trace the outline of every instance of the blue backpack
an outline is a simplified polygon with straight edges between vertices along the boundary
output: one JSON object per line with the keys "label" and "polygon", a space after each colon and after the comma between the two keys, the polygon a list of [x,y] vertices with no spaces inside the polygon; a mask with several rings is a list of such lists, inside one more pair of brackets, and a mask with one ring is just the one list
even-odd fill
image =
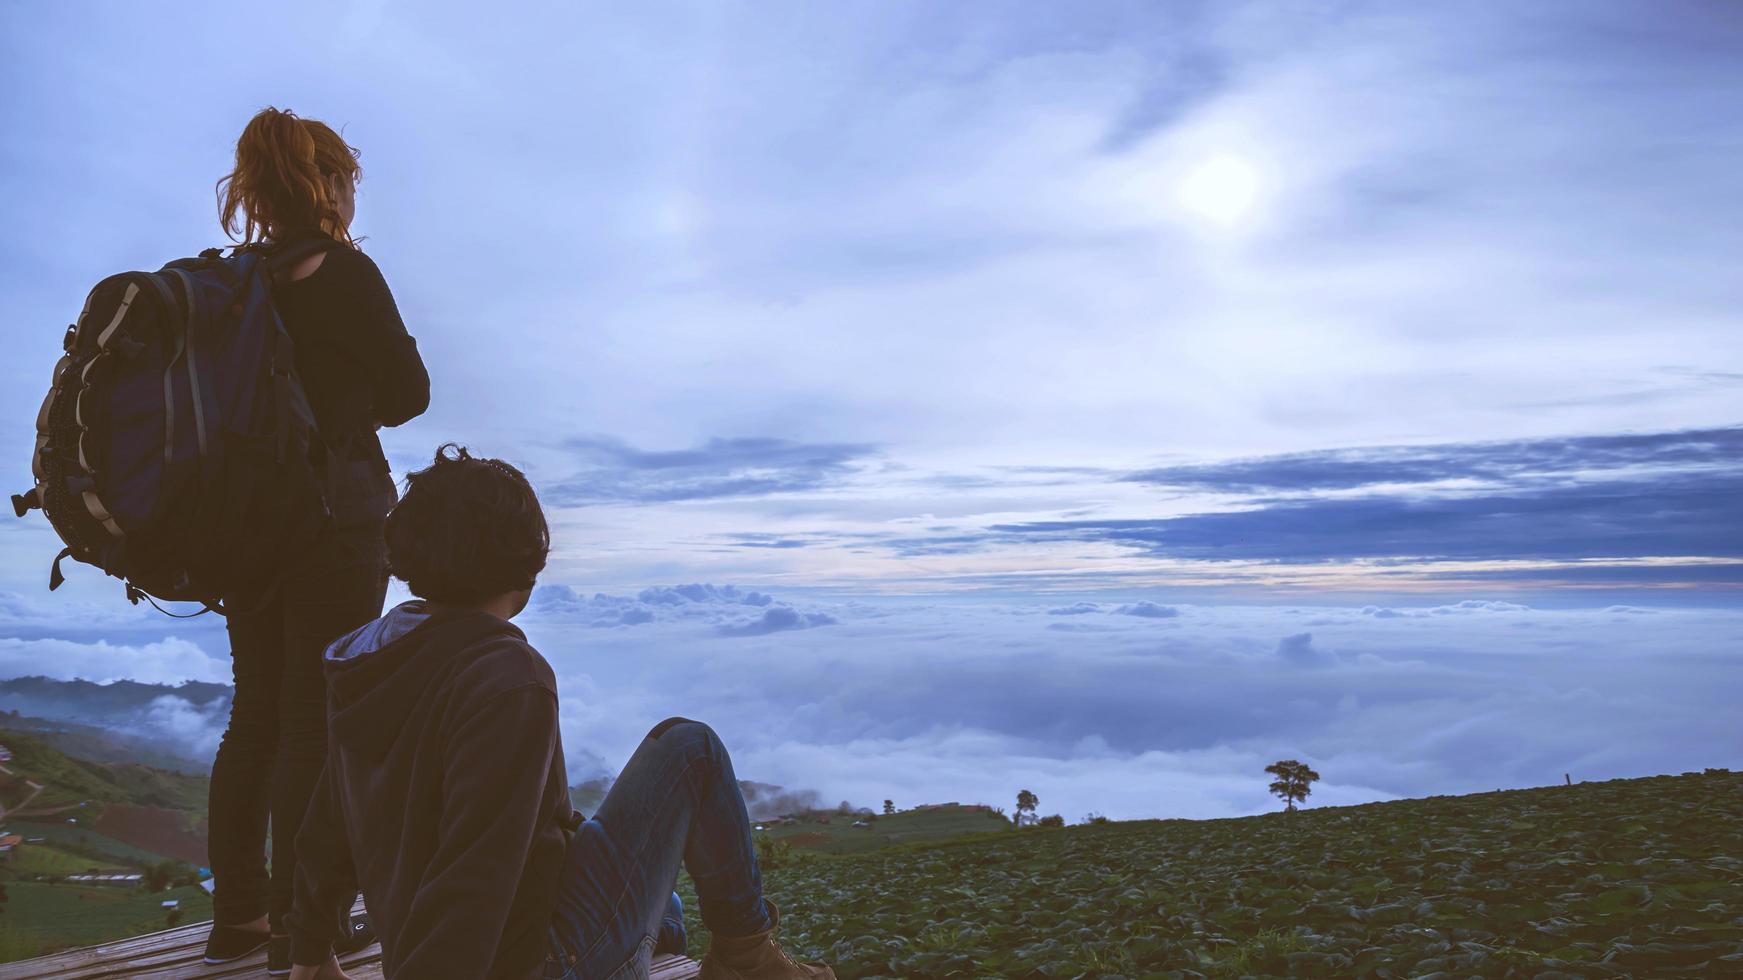
{"label": "blue backpack", "polygon": [[32,465],[34,488],[11,499],[19,518],[40,507],[66,547],[51,564],[50,590],[62,584],[61,560],[70,556],[124,580],[127,597],[198,602],[218,612],[225,597],[270,585],[297,548],[330,522],[330,511],[310,455],[321,446],[311,409],[295,368],[291,342],[272,300],[273,275],[332,243],[308,238],[273,249],[242,245],[225,258],[217,248],[169,263],[156,273],[128,272],[107,277],[92,289],[76,322],[68,327],[50,390],[39,413]]}

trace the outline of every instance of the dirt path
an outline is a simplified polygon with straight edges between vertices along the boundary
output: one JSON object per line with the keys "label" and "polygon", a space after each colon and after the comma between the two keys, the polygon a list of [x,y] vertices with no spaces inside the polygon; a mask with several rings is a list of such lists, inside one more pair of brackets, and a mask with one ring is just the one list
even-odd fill
{"label": "dirt path", "polygon": [[[10,814],[26,812],[30,803],[45,789],[43,785],[27,779],[25,784],[31,788],[31,793],[10,812],[4,806],[0,806],[0,821],[5,820]],[[7,774],[11,774],[10,770],[6,770]]]}

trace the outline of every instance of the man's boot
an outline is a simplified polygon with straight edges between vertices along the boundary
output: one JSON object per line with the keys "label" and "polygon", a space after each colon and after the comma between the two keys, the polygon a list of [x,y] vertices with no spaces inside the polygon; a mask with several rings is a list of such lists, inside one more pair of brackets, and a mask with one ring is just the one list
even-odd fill
{"label": "man's boot", "polygon": [[709,949],[700,964],[699,980],[821,980],[836,980],[832,967],[819,963],[805,964],[797,963],[785,954],[773,937],[779,922],[779,913],[776,904],[764,898],[771,927],[765,931],[742,937],[711,936]]}

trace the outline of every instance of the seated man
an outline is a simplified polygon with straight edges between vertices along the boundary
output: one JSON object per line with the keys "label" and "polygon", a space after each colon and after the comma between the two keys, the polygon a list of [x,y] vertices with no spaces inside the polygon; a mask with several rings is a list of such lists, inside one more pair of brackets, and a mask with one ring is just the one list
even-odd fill
{"label": "seated man", "polygon": [[445,445],[428,468],[410,475],[406,494],[387,520],[388,566],[418,597],[332,644],[326,655],[330,735],[326,766],[299,835],[294,907],[288,918],[295,980],[340,980],[345,977],[331,951],[360,888],[381,943],[384,975],[407,980],[644,977],[671,905],[680,861],[694,879],[703,921],[713,938],[700,970],[703,978],[833,978],[831,968],[789,960],[773,938],[779,910],[764,898],[747,813],[727,751],[709,726],[680,717],[663,720],[643,739],[593,818],[583,820],[569,805],[553,670],[509,620],[524,608],[549,551],[549,529],[534,491],[518,469]]}

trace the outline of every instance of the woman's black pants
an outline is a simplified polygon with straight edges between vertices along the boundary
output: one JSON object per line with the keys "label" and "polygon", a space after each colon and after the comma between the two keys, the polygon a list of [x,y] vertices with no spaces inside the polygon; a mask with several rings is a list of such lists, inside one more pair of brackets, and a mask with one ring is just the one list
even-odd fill
{"label": "woman's black pants", "polygon": [[[375,522],[325,532],[305,554],[291,563],[270,600],[248,597],[228,621],[235,691],[228,725],[212,768],[209,802],[208,853],[214,880],[214,913],[218,924],[239,924],[267,915],[276,930],[291,906],[297,832],[325,760],[327,741],[326,703],[322,664],[327,645],[381,615],[388,579],[382,521]],[[266,847],[269,822],[271,833],[270,872]]]}

